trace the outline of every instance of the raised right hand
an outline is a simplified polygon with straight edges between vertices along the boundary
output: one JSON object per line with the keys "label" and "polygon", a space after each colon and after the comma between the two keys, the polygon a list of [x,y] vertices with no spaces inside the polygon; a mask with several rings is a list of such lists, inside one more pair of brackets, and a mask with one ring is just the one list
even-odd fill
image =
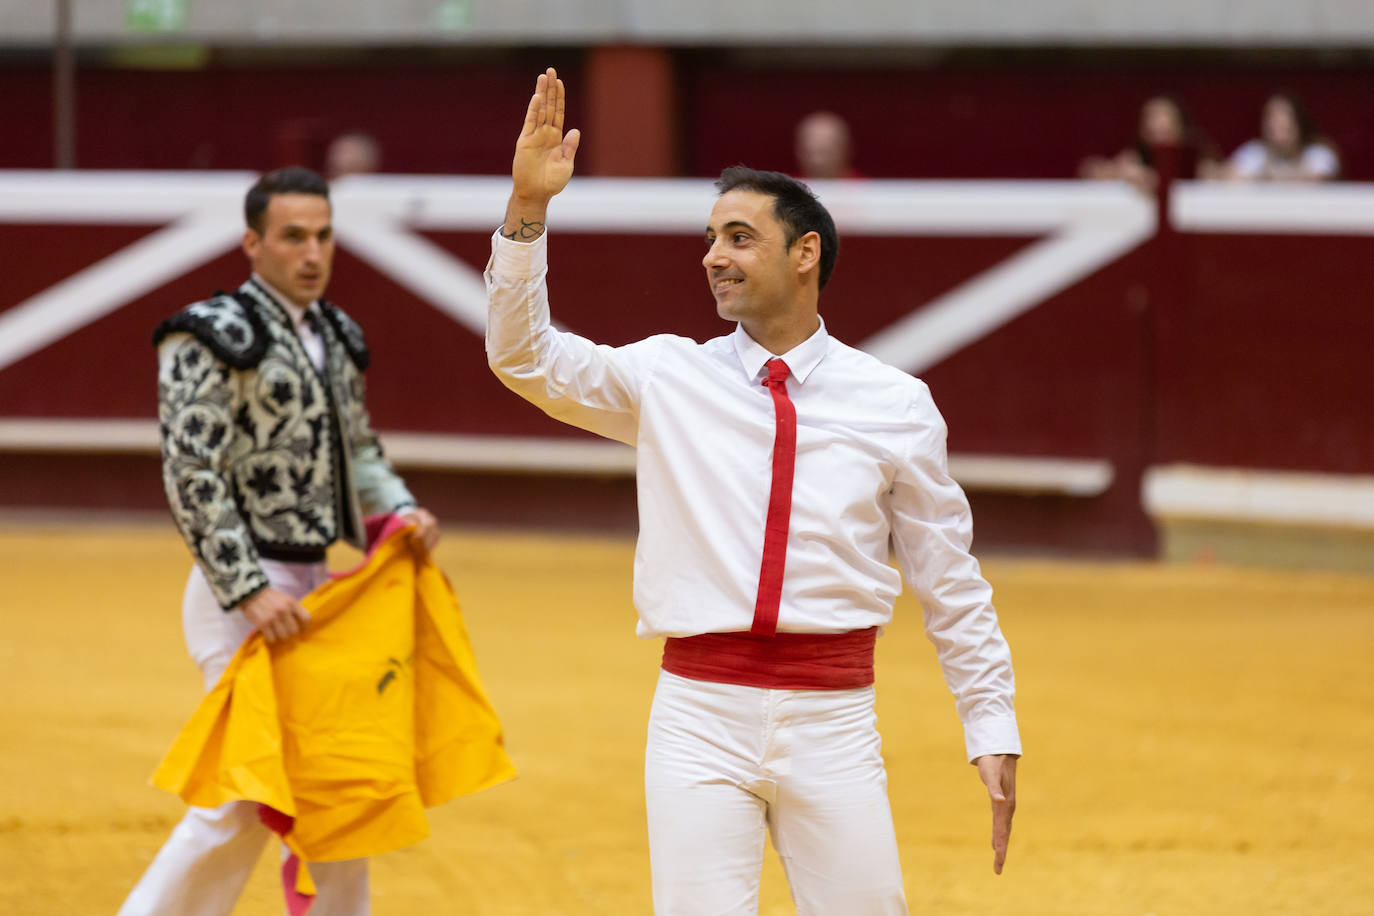
{"label": "raised right hand", "polygon": [[256,593],[237,605],[245,618],[261,632],[269,644],[298,634],[310,623],[310,615],[298,601],[281,591],[268,587]]}
{"label": "raised right hand", "polygon": [[522,241],[530,241],[542,234],[547,203],[565,187],[572,176],[575,156],[580,140],[580,133],[576,128],[563,133],[565,110],[565,86],[550,67],[537,81],[516,146],[512,167],[513,189],[503,233],[507,237]]}

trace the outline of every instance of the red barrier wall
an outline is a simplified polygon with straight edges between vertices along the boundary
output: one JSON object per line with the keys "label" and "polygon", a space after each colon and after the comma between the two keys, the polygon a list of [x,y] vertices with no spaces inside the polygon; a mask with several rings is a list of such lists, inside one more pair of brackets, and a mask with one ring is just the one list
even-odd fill
{"label": "red barrier wall", "polygon": [[1369,300],[1374,274],[1374,238],[1354,236],[1199,235],[1182,236],[1180,268],[1183,280],[1178,302],[1162,303],[1158,311],[1158,433],[1156,449],[1158,461],[1359,474],[1374,474],[1374,417],[1366,400],[1374,390],[1374,361],[1370,358],[1374,313]]}
{"label": "red barrier wall", "polygon": [[[972,490],[981,545],[1149,554],[1156,536],[1139,500],[1141,473],[1150,465],[1174,463],[1374,475],[1374,427],[1363,398],[1374,386],[1374,313],[1365,299],[1374,282],[1373,234],[1174,231],[1167,229],[921,372],[948,421],[951,453],[1108,461],[1116,475],[1110,488],[1096,496],[1038,495]],[[365,324],[374,354],[368,392],[375,422],[380,429],[475,435],[579,437],[509,393],[489,374],[480,336],[345,248],[339,253],[331,296]],[[0,369],[0,418],[151,418],[155,415],[154,360],[149,337],[158,321],[186,303],[240,283],[246,271],[240,253],[229,252]],[[633,234],[573,229],[552,235],[550,276],[555,315],[563,325],[611,345],[666,331],[703,339],[730,330],[715,315],[700,272],[701,240],[684,234]],[[1009,235],[849,235],[821,307],[833,334],[857,344],[970,279],[1025,253],[1036,239]],[[422,498],[455,520],[620,526],[633,524],[633,486],[624,478],[428,472],[412,474]],[[137,506],[161,501],[151,458],[24,454],[0,449],[0,505]],[[147,234],[145,226],[0,224],[0,246],[16,255],[0,278],[0,319],[17,303]],[[422,236],[479,271],[490,250],[485,231],[425,231]],[[1352,186],[1323,197],[1319,208],[1373,188]]]}

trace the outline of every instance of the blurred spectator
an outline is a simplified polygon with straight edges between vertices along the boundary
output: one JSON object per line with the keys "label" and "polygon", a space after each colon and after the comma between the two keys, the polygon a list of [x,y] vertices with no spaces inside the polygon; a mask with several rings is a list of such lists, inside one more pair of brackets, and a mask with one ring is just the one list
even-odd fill
{"label": "blurred spectator", "polygon": [[345,175],[374,173],[379,170],[381,163],[381,149],[376,139],[367,133],[355,131],[340,135],[331,142],[326,152],[325,175],[331,181]]}
{"label": "blurred spectator", "polygon": [[851,165],[851,155],[852,149],[849,126],[841,117],[829,111],[816,111],[806,116],[798,123],[795,134],[795,155],[800,168],[799,177],[806,179],[860,178],[864,176]]}
{"label": "blurred spectator", "polygon": [[1148,99],[1141,108],[1135,141],[1113,158],[1089,157],[1079,167],[1079,177],[1101,180],[1127,180],[1146,192],[1154,191],[1158,181],[1159,156],[1167,151],[1174,156],[1173,171],[1177,178],[1191,178],[1216,167],[1216,154],[1180,101],[1173,96],[1159,95]]}
{"label": "blurred spectator", "polygon": [[1237,149],[1226,163],[1216,168],[1208,177],[1235,180],[1303,181],[1324,181],[1339,178],[1342,169],[1339,155],[1331,143],[1321,136],[1305,106],[1294,95],[1277,92],[1267,100],[1262,111],[1260,137],[1249,141]]}

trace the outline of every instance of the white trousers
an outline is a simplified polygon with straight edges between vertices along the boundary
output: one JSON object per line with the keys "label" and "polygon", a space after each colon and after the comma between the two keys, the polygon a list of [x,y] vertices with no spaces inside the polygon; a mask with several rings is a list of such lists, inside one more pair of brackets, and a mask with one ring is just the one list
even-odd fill
{"label": "white trousers", "polygon": [[[232,802],[214,809],[190,807],[120,909],[119,916],[226,916],[231,912],[272,833],[258,819],[256,802]],[[207,691],[216,684],[240,644],[254,629],[238,610],[226,613],[219,607],[199,566],[194,566],[188,580],[183,602],[183,624],[187,650],[202,674]],[[366,916],[370,911],[367,859],[312,864],[308,867],[318,890],[310,916]],[[298,599],[325,581],[329,572],[324,564],[299,564],[264,560],[261,564],[272,586]]]}
{"label": "white trousers", "polygon": [[871,687],[847,690],[775,690],[692,680],[661,671],[650,717],[646,750],[645,779],[654,906],[657,916],[754,916],[757,912],[766,828],[781,858],[799,916],[884,916],[907,913]]}

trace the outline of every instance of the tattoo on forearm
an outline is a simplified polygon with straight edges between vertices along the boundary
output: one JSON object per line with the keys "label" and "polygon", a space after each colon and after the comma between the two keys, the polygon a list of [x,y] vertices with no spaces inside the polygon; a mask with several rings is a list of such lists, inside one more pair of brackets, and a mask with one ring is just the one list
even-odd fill
{"label": "tattoo on forearm", "polygon": [[542,235],[545,230],[545,225],[543,221],[531,220],[521,217],[521,226],[517,229],[508,232],[503,230],[501,234],[508,239],[523,241],[531,241]]}

